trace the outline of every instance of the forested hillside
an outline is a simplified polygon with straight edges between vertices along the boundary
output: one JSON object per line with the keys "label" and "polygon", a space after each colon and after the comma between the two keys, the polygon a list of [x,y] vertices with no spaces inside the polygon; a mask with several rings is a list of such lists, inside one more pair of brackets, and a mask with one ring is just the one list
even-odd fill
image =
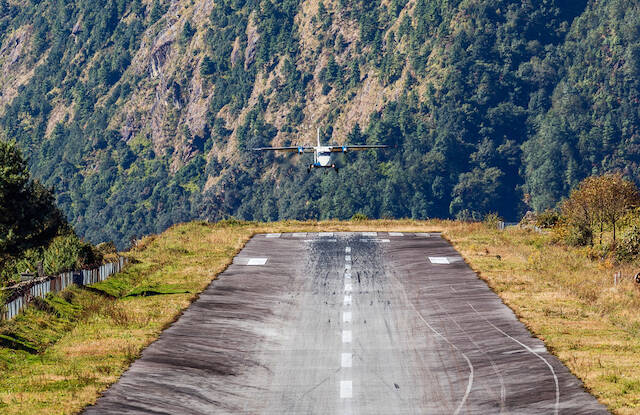
{"label": "forested hillside", "polygon": [[[585,176],[614,169],[639,182],[640,4],[636,1],[608,0],[383,0],[193,0],[189,1],[147,0],[0,0],[0,138],[16,140],[29,158],[31,170],[46,186],[54,186],[58,204],[80,234],[94,242],[113,239],[123,248],[131,237],[159,231],[174,223],[195,218],[218,219],[230,216],[254,220],[348,218],[358,212],[371,217],[443,217],[478,218],[492,211],[512,220],[531,208],[539,210],[554,206]],[[340,173],[306,172],[307,158],[274,155],[258,156],[244,150],[261,145],[313,144],[317,126],[327,143],[391,144],[394,150],[342,156]]]}

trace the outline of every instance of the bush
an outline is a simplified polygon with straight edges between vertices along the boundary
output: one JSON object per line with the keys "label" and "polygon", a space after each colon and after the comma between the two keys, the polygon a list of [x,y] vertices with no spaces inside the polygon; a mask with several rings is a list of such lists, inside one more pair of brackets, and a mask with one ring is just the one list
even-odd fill
{"label": "bush", "polygon": [[78,269],[86,269],[98,266],[102,261],[103,255],[90,244],[83,241],[73,234],[57,236],[44,251],[43,259],[45,272],[49,275],[54,275],[63,272]]}
{"label": "bush", "polygon": [[575,246],[585,246],[591,244],[593,237],[593,230],[588,224],[581,222],[578,223],[571,223],[566,225],[566,232],[564,233],[565,241],[568,245]]}
{"label": "bush", "polygon": [[536,226],[544,229],[553,228],[558,225],[561,219],[560,213],[554,210],[547,210],[537,215],[536,220]]}
{"label": "bush", "polygon": [[353,221],[365,221],[369,219],[367,215],[363,213],[358,212],[353,215],[351,219]]}
{"label": "bush", "polygon": [[621,262],[628,262],[633,260],[640,255],[640,225],[634,224],[624,231],[615,249],[616,259]]}
{"label": "bush", "polygon": [[486,215],[485,216],[483,222],[485,226],[491,229],[497,229],[499,222],[501,222],[504,220],[496,213],[490,213]]}

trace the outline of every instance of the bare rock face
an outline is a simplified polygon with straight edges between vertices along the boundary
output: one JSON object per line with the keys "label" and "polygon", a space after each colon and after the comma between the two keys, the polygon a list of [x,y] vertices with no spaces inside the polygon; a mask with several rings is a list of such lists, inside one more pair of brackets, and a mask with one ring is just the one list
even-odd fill
{"label": "bare rock face", "polygon": [[244,66],[246,71],[255,60],[256,51],[257,47],[257,44],[260,38],[257,27],[255,23],[255,13],[252,13],[249,19],[246,31],[247,37],[247,46],[245,52],[245,61]]}
{"label": "bare rock face", "polygon": [[236,36],[231,54],[230,59],[232,67],[235,67],[240,61],[242,56],[240,50],[240,38]]}
{"label": "bare rock face", "polygon": [[150,68],[150,72],[153,77],[159,77],[162,73],[162,68],[166,62],[172,46],[173,41],[174,40],[170,39],[154,47],[151,57]]}

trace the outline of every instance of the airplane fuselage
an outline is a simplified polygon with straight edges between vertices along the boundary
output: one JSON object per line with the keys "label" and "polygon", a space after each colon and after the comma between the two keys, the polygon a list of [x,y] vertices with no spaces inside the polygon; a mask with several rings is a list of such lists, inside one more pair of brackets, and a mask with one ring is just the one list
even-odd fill
{"label": "airplane fuselage", "polygon": [[332,162],[333,157],[332,156],[331,148],[322,146],[323,147],[316,147],[314,154],[314,162],[313,167],[335,168],[335,166]]}

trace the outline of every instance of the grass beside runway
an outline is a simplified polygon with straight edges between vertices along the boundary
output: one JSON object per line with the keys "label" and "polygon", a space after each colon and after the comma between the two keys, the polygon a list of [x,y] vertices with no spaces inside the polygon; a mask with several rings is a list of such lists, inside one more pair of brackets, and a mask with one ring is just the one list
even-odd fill
{"label": "grass beside runway", "polygon": [[[588,259],[584,251],[553,244],[549,236],[523,230],[511,229],[501,232],[482,225],[443,221],[381,221],[244,223],[231,221],[213,225],[197,222],[175,226],[159,236],[145,238],[130,254],[136,263],[107,281],[94,285],[93,290],[74,288],[39,302],[13,321],[0,323],[0,343],[14,347],[0,347],[0,412],[10,414],[55,413],[74,413],[96,400],[100,393],[116,380],[143,349],[161,333],[232,260],[254,233],[340,231],[443,232],[470,264],[520,317],[601,401],[620,414],[640,412],[640,367],[637,363],[640,350],[640,293],[629,279],[613,288],[613,264]],[[633,274],[629,267],[622,274]]]}

